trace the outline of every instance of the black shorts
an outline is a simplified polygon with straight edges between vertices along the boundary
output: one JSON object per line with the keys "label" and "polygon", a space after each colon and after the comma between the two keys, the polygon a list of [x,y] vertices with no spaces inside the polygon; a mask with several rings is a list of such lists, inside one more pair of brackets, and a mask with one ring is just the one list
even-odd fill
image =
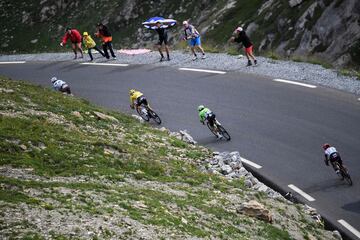
{"label": "black shorts", "polygon": [[216,120],[216,115],[213,113],[211,113],[207,115],[207,118],[206,118],[210,125],[213,127]]}
{"label": "black shorts", "polygon": [[65,83],[62,87],[61,85],[60,91],[64,93],[65,91],[67,94],[71,94],[71,92],[70,87],[66,84]]}
{"label": "black shorts", "polygon": [[147,99],[143,96],[141,96],[137,98],[135,104],[138,106],[145,105],[143,106],[148,106],[148,104]]}
{"label": "black shorts", "polygon": [[158,41],[157,45],[162,45],[164,43],[166,46],[168,43],[168,36],[167,35],[159,37],[159,41]]}
{"label": "black shorts", "polygon": [[338,162],[341,166],[342,164],[342,160],[339,154],[340,153],[334,153],[330,155],[329,159],[332,164],[336,162]]}

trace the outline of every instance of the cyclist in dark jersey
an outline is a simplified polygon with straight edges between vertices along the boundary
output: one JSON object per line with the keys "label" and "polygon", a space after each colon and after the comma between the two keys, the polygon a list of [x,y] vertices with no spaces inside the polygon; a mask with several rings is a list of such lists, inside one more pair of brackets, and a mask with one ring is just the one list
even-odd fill
{"label": "cyclist in dark jersey", "polygon": [[159,40],[157,44],[158,50],[161,56],[160,62],[164,61],[164,59],[165,59],[161,49],[163,44],[165,45],[165,49],[167,56],[167,60],[170,61],[169,51],[168,44],[168,38],[167,29],[163,28],[161,28],[161,22],[157,22],[156,25],[157,26],[156,31],[157,32],[159,36]]}
{"label": "cyclist in dark jersey", "polygon": [[245,53],[248,60],[248,62],[247,66],[252,66],[251,59],[253,59],[255,66],[257,63],[257,61],[254,55],[253,54],[253,45],[249,38],[245,32],[241,27],[238,27],[234,32],[234,34],[230,41],[240,43],[245,47]]}

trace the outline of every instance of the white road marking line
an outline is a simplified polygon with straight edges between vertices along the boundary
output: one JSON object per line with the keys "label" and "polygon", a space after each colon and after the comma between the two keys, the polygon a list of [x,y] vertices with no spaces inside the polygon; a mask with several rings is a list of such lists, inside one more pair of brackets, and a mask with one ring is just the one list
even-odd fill
{"label": "white road marking line", "polygon": [[360,98],[358,98],[358,101],[360,101]]}
{"label": "white road marking line", "polygon": [[226,74],[226,72],[222,71],[211,70],[203,69],[187,68],[179,68],[179,70],[183,71],[187,71],[202,72],[210,73],[221,74]]}
{"label": "white road marking line", "polygon": [[263,167],[251,161],[241,157],[240,159],[242,159],[240,160],[246,164],[258,169],[262,168]]}
{"label": "white road marking line", "polygon": [[360,232],[344,220],[342,219],[338,220],[338,222],[342,225],[357,237],[360,239]]}
{"label": "white road marking line", "polygon": [[317,86],[308,84],[301,83],[299,82],[286,80],[280,79],[273,79],[273,81],[286,83],[290,84],[297,85],[310,88],[317,88]]}
{"label": "white road marking line", "polygon": [[11,61],[7,62],[0,62],[0,64],[22,64],[27,62],[25,61]]}
{"label": "white road marking line", "polygon": [[311,201],[315,201],[315,199],[303,191],[299,188],[292,184],[290,184],[287,186],[302,196],[306,199],[311,202]]}
{"label": "white road marking line", "polygon": [[109,63],[81,63],[79,64],[87,65],[91,65],[106,66],[119,66],[124,67],[129,66],[129,64],[125,64]]}

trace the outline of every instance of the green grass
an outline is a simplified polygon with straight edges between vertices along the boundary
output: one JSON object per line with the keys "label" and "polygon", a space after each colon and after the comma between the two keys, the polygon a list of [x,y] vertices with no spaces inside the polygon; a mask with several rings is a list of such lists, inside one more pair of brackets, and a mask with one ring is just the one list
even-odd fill
{"label": "green grass", "polygon": [[[197,161],[211,157],[210,151],[204,148],[188,144],[146,124],[142,124],[127,115],[102,109],[90,104],[85,100],[63,95],[48,89],[22,82],[0,77],[0,88],[13,89],[13,93],[0,92],[0,166],[11,168],[30,168],[29,174],[33,179],[16,178],[11,176],[0,176],[0,216],[5,217],[4,213],[9,209],[20,209],[21,203],[34,210],[41,209],[50,214],[62,214],[87,215],[97,217],[126,216],[142,224],[159,229],[165,229],[176,235],[184,234],[190,236],[207,238],[211,236],[223,239],[250,239],[255,235],[267,239],[287,239],[287,233],[261,221],[237,214],[232,208],[238,204],[225,197],[229,194],[244,199],[249,191],[244,184],[244,179],[231,180],[199,171]],[[42,239],[42,234],[37,233],[33,225],[25,220],[14,225],[21,227],[22,232],[13,232],[11,226],[6,225],[12,238]],[[99,120],[94,117],[94,110],[115,117],[118,122]],[[53,230],[50,234],[53,239],[69,239],[68,234]],[[253,193],[249,198],[264,202],[268,200],[264,193]],[[114,232],[103,229],[100,238],[114,237]],[[76,118],[72,111],[79,111],[83,119]],[[75,234],[85,231],[80,223]],[[111,149],[115,154],[106,154],[103,149]],[[132,236],[133,232],[129,229],[124,235]],[[250,229],[257,228],[261,226],[258,232],[254,232]],[[0,229],[6,224],[0,220]],[[311,223],[303,222],[313,228]],[[120,221],[119,226],[126,225]],[[47,147],[41,149],[42,144]]]}
{"label": "green grass", "polygon": [[353,77],[357,78],[357,80],[360,80],[360,71],[359,71],[352,69],[341,69],[340,68],[339,73],[344,76]]}
{"label": "green grass", "polygon": [[333,68],[333,66],[329,63],[323,60],[317,58],[311,57],[297,56],[293,56],[291,59],[292,61],[297,62],[304,62],[313,64],[317,65],[321,65],[323,67],[327,69]]}

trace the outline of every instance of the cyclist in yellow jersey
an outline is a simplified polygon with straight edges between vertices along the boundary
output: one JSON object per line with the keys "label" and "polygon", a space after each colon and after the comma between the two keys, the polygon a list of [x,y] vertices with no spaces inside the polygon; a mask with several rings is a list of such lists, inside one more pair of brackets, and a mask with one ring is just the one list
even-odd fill
{"label": "cyclist in yellow jersey", "polygon": [[130,99],[130,106],[133,110],[135,107],[135,106],[137,107],[141,105],[143,105],[150,108],[149,104],[148,104],[147,100],[141,92],[134,89],[132,89],[129,91]]}

